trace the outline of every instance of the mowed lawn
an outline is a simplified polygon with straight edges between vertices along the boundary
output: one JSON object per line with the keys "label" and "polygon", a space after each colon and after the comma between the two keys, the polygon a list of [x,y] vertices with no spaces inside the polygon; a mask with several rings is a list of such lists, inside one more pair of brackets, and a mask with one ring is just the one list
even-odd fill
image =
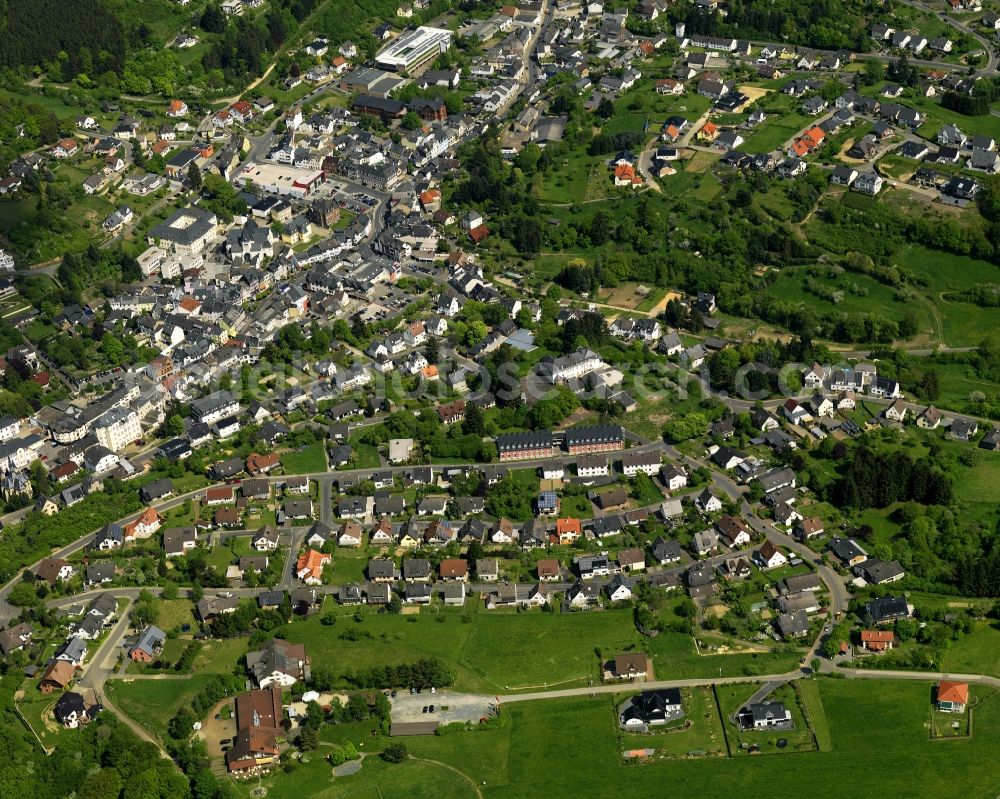
{"label": "mowed lawn", "polygon": [[281,457],[281,462],[286,474],[303,474],[322,473],[328,471],[323,442],[316,442],[299,449],[284,453]]}
{"label": "mowed lawn", "polygon": [[[510,715],[510,725],[497,730],[406,740],[411,754],[452,764],[479,785],[485,799],[537,799],[542,785],[546,799],[576,799],[601,796],[662,796],[668,785],[670,794],[693,799],[713,799],[732,795],[747,799],[765,799],[831,794],[837,785],[858,799],[894,799],[996,796],[1000,786],[1000,772],[988,765],[995,756],[997,735],[1000,731],[1000,703],[994,696],[976,709],[974,736],[964,741],[930,742],[926,725],[930,716],[931,682],[861,681],[824,679],[817,682],[832,741],[832,752],[777,753],[769,757],[703,758],[657,762],[647,765],[624,766],[620,757],[618,737],[608,697],[590,697],[507,704],[503,712]],[[867,764],[878,769],[878,779],[864,779],[858,771]],[[356,784],[360,792],[330,795],[363,796],[369,777],[360,776]]]}
{"label": "mowed lawn", "polygon": [[[298,766],[290,776],[282,773],[265,779],[264,786],[277,785],[268,792],[270,796],[310,799],[388,799],[396,797],[412,799],[477,799],[474,787],[462,776],[440,765],[409,760],[400,764],[389,764],[376,757],[366,758],[359,773],[350,777],[336,778],[324,756],[328,750],[321,749],[309,757],[306,764]],[[257,787],[256,780],[249,783],[234,783],[239,796],[252,797],[251,790]]]}
{"label": "mowed lawn", "polygon": [[[580,685],[599,677],[595,647],[607,647],[610,653],[616,643],[636,637],[630,611],[624,610],[568,614],[489,612],[476,606],[461,612],[445,611],[435,615],[424,608],[419,615],[366,614],[362,622],[354,622],[352,614],[339,616],[335,625],[324,625],[315,617],[289,625],[284,632],[288,640],[305,643],[314,666],[329,666],[340,674],[377,665],[409,663],[425,657],[437,657],[456,671],[456,690],[493,693],[557,684]],[[362,633],[356,642],[348,639]]]}

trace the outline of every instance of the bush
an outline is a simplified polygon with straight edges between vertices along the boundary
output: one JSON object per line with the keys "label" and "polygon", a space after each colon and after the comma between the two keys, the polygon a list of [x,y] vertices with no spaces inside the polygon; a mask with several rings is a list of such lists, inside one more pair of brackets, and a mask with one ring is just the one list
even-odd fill
{"label": "bush", "polygon": [[381,755],[386,762],[393,763],[400,763],[407,759],[408,755],[408,751],[404,743],[390,743],[383,751]]}

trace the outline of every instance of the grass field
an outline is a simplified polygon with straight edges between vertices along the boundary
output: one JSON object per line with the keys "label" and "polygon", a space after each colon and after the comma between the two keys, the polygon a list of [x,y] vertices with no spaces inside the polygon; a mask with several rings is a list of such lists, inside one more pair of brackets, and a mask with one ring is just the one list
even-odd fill
{"label": "grass field", "polygon": [[795,686],[801,707],[806,716],[815,736],[816,745],[820,751],[830,751],[832,747],[832,740],[820,689],[820,683],[813,680],[803,680],[797,682]]}
{"label": "grass field", "polygon": [[233,639],[204,641],[194,661],[192,671],[196,673],[223,674],[231,674],[237,666],[242,663],[247,650],[247,644],[244,638],[237,638]]}
{"label": "grass field", "polygon": [[369,444],[358,444],[353,446],[353,463],[344,468],[359,469],[376,468],[380,466],[380,459],[376,448]]}
{"label": "grass field", "polygon": [[972,365],[959,363],[951,364],[936,364],[932,367],[938,374],[941,388],[940,395],[935,404],[941,408],[950,408],[961,412],[970,410],[969,405],[969,398],[975,392],[983,392],[987,397],[1000,395],[1000,383],[982,379],[977,376]]}
{"label": "grass field", "polygon": [[162,739],[165,735],[167,724],[182,706],[189,702],[205,685],[212,677],[196,673],[182,680],[109,680],[105,687],[105,691],[112,702],[121,710],[150,732]]}
{"label": "grass field", "polygon": [[795,136],[814,119],[810,116],[796,112],[788,113],[769,112],[765,109],[768,114],[768,119],[748,136],[746,143],[739,149],[751,154],[770,152],[781,147],[790,139]]}
{"label": "grass field", "polygon": [[[536,799],[543,784],[545,799],[563,799],[620,794],[628,796],[660,796],[668,784],[671,794],[697,799],[737,794],[749,799],[802,796],[806,786],[850,785],[850,794],[861,799],[910,799],[914,794],[914,780],[919,780],[921,797],[990,797],[1000,788],[1000,774],[982,765],[995,749],[995,737],[1000,728],[1000,703],[989,702],[976,709],[973,738],[949,743],[930,742],[927,728],[930,684],[917,682],[818,680],[817,691],[826,710],[833,749],[828,752],[787,753],[783,756],[674,760],[623,767],[606,697],[582,698],[507,705],[510,727],[461,735],[407,739],[410,753],[452,764],[480,785],[484,799]],[[875,750],[891,768],[880,769],[879,780],[850,779]],[[364,796],[373,776],[361,771],[354,796]]]}
{"label": "grass field", "polygon": [[[491,612],[471,603],[461,611],[447,609],[437,613],[424,609],[416,616],[367,613],[361,623],[353,621],[354,608],[332,608],[340,616],[333,626],[322,625],[318,617],[292,623],[281,633],[291,641],[305,643],[315,665],[331,666],[339,675],[378,664],[411,662],[422,657],[438,657],[456,672],[456,690],[489,692],[525,690],[558,684],[564,687],[587,684],[599,677],[598,649],[604,659],[626,651],[646,651],[651,655],[659,678],[773,673],[787,671],[798,661],[796,649],[749,655],[699,655],[690,636],[679,633],[662,633],[654,639],[641,638],[635,631],[630,610],[621,609],[584,613],[556,614]],[[345,634],[357,628],[365,636],[351,642]]]}
{"label": "grass field", "polygon": [[894,260],[898,267],[921,283],[921,287],[936,308],[942,319],[945,343],[954,346],[975,346],[996,330],[996,311],[947,298],[946,294],[980,283],[995,283],[1000,281],[1000,268],[985,261],[973,258],[935,251],[916,245],[911,245],[901,251]]}
{"label": "grass field", "polygon": [[540,202],[557,203],[579,202],[588,199],[588,185],[593,177],[595,184],[599,179],[604,184],[603,188],[610,188],[610,171],[606,165],[607,157],[591,156],[584,153],[578,153],[566,159],[553,170],[552,174],[540,175],[536,177],[533,193]]}
{"label": "grass field", "polygon": [[640,474],[634,479],[633,483],[629,488],[629,493],[634,502],[637,506],[648,506],[660,503],[663,498],[661,493],[651,479],[644,474]]}
{"label": "grass field", "polygon": [[[803,269],[784,269],[769,290],[769,294],[777,299],[799,303],[811,307],[822,306],[838,312],[853,314],[869,313],[876,310],[887,318],[900,321],[908,310],[917,313],[919,332],[932,333],[935,325],[929,310],[924,304],[896,300],[896,292],[891,288],[864,275],[846,272],[834,277],[812,275]],[[806,284],[818,286],[825,291],[839,291],[843,298],[833,306],[805,288]]]}
{"label": "grass field", "polygon": [[588,519],[593,517],[593,505],[585,494],[573,496],[566,496],[562,498],[560,509],[560,516],[582,518]]}
{"label": "grass field", "polygon": [[300,474],[321,473],[327,471],[327,465],[324,446],[324,442],[316,442],[299,449],[281,454],[281,462],[286,474]]}
{"label": "grass field", "polygon": [[990,621],[974,622],[972,631],[951,644],[945,651],[941,665],[942,670],[964,673],[995,675],[1000,676],[1000,628],[996,622]]}
{"label": "grass field", "polygon": [[339,548],[333,553],[332,574],[332,584],[339,585],[347,583],[357,583],[364,581],[364,574],[369,558],[377,554],[377,550]]}
{"label": "grass field", "polygon": [[[440,765],[409,760],[404,763],[391,765],[378,758],[367,758],[360,773],[351,777],[337,778],[333,776],[331,767],[324,758],[324,750],[320,749],[309,756],[308,763],[296,767],[292,773],[264,779],[264,786],[279,785],[281,790],[271,790],[270,796],[321,797],[325,799],[386,799],[405,796],[409,799],[453,799],[476,799],[477,795],[472,785],[464,777]],[[238,783],[237,790],[241,796],[251,797],[250,789],[258,784],[254,781],[246,784]]]}
{"label": "grass field", "polygon": [[184,599],[166,600],[158,599],[156,603],[156,625],[166,632],[187,624],[195,627],[195,621],[193,613],[193,606],[190,600]]}
{"label": "grass field", "polygon": [[[426,610],[415,616],[367,615],[360,625],[344,614],[333,627],[322,626],[317,618],[291,624],[286,631],[289,640],[306,643],[314,664],[329,664],[339,672],[384,663],[405,663],[424,657],[439,657],[457,671],[456,689],[471,691],[498,691],[565,681],[581,685],[598,676],[594,645],[610,643],[632,628],[631,615],[624,611],[561,615],[489,613],[483,610],[469,613],[441,612],[442,623]],[[345,632],[356,627],[369,632],[373,637],[352,641],[339,638]],[[467,615],[472,621],[465,623],[462,616]]]}

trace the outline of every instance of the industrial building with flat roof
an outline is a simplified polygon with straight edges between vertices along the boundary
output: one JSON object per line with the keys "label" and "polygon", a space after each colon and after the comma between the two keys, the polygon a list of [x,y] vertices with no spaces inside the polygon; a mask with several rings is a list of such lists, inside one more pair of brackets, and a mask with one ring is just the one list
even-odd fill
{"label": "industrial building with flat roof", "polygon": [[325,179],[322,170],[302,169],[283,164],[253,162],[246,167],[237,182],[243,183],[251,181],[264,192],[282,196],[305,197]]}
{"label": "industrial building with flat roof", "polygon": [[417,74],[450,48],[453,32],[444,29],[422,26],[414,30],[407,31],[376,55],[375,66],[395,72],[405,72],[411,75]]}

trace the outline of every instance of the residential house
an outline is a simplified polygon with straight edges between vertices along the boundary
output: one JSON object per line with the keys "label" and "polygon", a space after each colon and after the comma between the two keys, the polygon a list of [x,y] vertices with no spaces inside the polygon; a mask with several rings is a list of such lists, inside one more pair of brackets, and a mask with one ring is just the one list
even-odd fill
{"label": "residential house", "polygon": [[717,525],[721,542],[730,548],[735,548],[745,546],[751,542],[752,536],[752,530],[743,519],[737,516],[725,515],[718,520]]}
{"label": "residential house", "polygon": [[809,631],[810,625],[808,615],[805,610],[796,610],[789,613],[783,613],[778,616],[775,624],[780,635],[787,640],[804,636]]}
{"label": "residential house", "polygon": [[292,644],[285,640],[276,638],[269,640],[261,650],[247,652],[246,665],[256,685],[262,689],[275,685],[285,688],[301,681],[309,681],[311,661],[307,655],[304,644]]}
{"label": "residential house", "polygon": [[309,585],[317,585],[322,583],[322,576],[323,568],[333,561],[330,555],[310,549],[300,555],[296,563],[295,573],[297,578]]}
{"label": "residential house", "polygon": [[882,652],[893,648],[895,640],[894,632],[891,630],[869,629],[860,631],[860,642],[863,650],[873,652]]}
{"label": "residential house", "polygon": [[863,618],[870,618],[873,624],[880,624],[894,621],[901,618],[908,618],[911,614],[911,609],[905,598],[891,595],[887,595],[872,600],[865,604],[861,614]]}
{"label": "residential house", "polygon": [[141,634],[138,640],[128,651],[129,658],[135,662],[150,663],[162,652],[162,648],[166,638],[166,633],[151,624]]}
{"label": "residential house", "polygon": [[758,549],[753,552],[753,559],[760,569],[774,569],[788,564],[788,559],[771,541],[766,541]]}
{"label": "residential house", "polygon": [[936,692],[936,706],[939,711],[953,713],[964,713],[969,701],[969,683],[941,680],[938,684]]}

